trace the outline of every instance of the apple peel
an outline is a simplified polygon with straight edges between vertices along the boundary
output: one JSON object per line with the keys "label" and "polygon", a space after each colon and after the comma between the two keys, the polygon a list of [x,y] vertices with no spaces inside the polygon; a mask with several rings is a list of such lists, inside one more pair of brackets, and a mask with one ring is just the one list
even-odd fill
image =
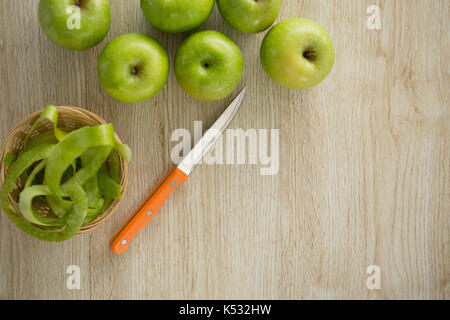
{"label": "apple peel", "polygon": [[[131,151],[129,147],[116,141],[113,126],[109,124],[83,128],[67,133],[57,128],[58,111],[56,107],[49,105],[32,126],[25,139],[24,148],[21,152],[17,153],[11,163],[0,193],[0,206],[10,219],[24,232],[38,239],[48,241],[65,241],[78,233],[82,226],[92,221],[102,213],[116,199],[121,199],[122,187],[119,183],[120,171],[120,155],[128,162],[131,158]],[[53,130],[50,135],[46,133],[28,142],[30,134],[42,119],[48,119],[53,125]],[[11,206],[8,200],[10,193],[14,190],[17,179],[26,177],[25,185],[19,196],[18,212]],[[53,213],[47,215],[37,211],[33,207],[33,202],[37,199],[46,203]]]}

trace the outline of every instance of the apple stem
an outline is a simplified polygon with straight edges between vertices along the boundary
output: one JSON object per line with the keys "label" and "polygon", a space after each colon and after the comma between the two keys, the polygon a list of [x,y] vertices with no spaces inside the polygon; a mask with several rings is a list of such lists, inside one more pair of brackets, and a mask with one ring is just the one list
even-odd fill
{"label": "apple stem", "polygon": [[313,58],[316,58],[316,54],[313,52],[309,50],[305,50],[307,51],[304,51],[303,55],[306,59],[310,61],[315,59]]}
{"label": "apple stem", "polygon": [[74,0],[76,6],[80,7],[81,8],[83,7],[84,1],[85,0]]}

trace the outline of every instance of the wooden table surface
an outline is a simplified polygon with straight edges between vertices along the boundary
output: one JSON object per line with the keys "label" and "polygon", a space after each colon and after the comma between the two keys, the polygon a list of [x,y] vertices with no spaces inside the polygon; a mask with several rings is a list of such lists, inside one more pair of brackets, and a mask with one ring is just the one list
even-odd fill
{"label": "wooden table surface", "polygon": [[[102,90],[96,75],[96,59],[108,40],[127,32],[143,32],[158,38],[168,50],[172,60],[177,47],[187,35],[171,35],[158,32],[147,23],[136,0],[111,0],[112,23],[108,38],[95,48],[84,52],[70,52],[50,42],[38,26],[37,0],[6,1],[0,0],[0,93],[1,99],[0,140],[4,139],[15,122],[49,104],[79,106],[95,112],[114,124],[119,135],[134,151],[126,197],[114,215],[94,231],[59,244],[41,242],[23,234],[2,212],[0,243],[0,297],[28,299],[156,299],[259,298],[263,299],[344,298],[355,299],[450,298],[450,249],[449,234],[450,196],[449,23],[450,2],[446,0],[345,0],[285,0],[278,21],[295,16],[313,18],[329,31],[336,47],[336,63],[331,75],[318,87],[303,91],[284,90],[269,79],[260,65],[258,51],[263,35],[244,35],[227,26],[216,8],[208,21],[201,29],[217,29],[231,37],[242,48],[246,64],[241,86],[248,86],[248,95],[230,128],[280,129],[280,167],[277,175],[261,176],[259,165],[200,165],[185,184],[180,186],[159,213],[137,237],[126,254],[115,256],[107,247],[110,238],[171,166],[172,132],[179,127],[193,131],[195,119],[203,121],[205,127],[211,125],[232,98],[213,103],[198,102],[185,94],[177,84],[172,69],[168,85],[154,98],[139,104],[126,104],[113,100]],[[66,289],[67,269],[71,265],[79,265],[82,287],[78,291]],[[366,9],[372,4],[381,8],[381,30],[369,30]],[[380,289],[370,291],[366,285],[369,265],[379,266],[381,272]]]}

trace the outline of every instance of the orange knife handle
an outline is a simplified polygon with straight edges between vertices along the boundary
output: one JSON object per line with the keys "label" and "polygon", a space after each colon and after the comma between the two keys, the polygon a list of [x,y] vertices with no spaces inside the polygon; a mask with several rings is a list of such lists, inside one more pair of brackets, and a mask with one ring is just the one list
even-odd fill
{"label": "orange knife handle", "polygon": [[157,186],[122,227],[113,237],[110,242],[110,247],[113,252],[117,254],[123,253],[127,250],[130,241],[155,215],[160,209],[163,204],[176,187],[187,180],[188,176],[176,167],[173,167],[161,181]]}

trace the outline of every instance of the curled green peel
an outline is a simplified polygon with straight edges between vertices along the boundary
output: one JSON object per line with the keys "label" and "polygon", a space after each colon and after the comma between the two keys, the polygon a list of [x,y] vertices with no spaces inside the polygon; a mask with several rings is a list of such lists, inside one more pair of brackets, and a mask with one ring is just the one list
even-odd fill
{"label": "curled green peel", "polygon": [[24,189],[25,189],[31,186],[31,185],[38,174],[40,172],[44,169],[46,164],[46,160],[42,160],[31,172],[28,177],[25,184]]}
{"label": "curled green peel", "polygon": [[35,185],[24,189],[20,194],[19,205],[19,209],[23,217],[30,222],[41,226],[62,227],[66,222],[64,218],[52,218],[44,216],[36,212],[33,208],[32,203],[35,198],[41,196],[52,196],[52,194],[48,187],[44,185]]}
{"label": "curled green peel", "polygon": [[74,236],[80,230],[87,213],[88,203],[86,194],[81,186],[74,184],[69,190],[70,198],[73,203],[73,210],[68,215],[66,223],[61,229],[55,230],[47,230],[36,226],[19,216],[10,210],[5,210],[5,212],[12,221],[24,232],[35,238],[42,240],[54,242],[58,242],[67,240]]}
{"label": "curled green peel", "polygon": [[[122,187],[120,183],[120,156],[128,162],[132,154],[129,147],[116,141],[114,137],[114,127],[109,124],[83,128],[67,133],[57,128],[58,110],[53,106],[48,106],[33,125],[26,137],[23,150],[5,159],[10,165],[7,175],[0,192],[0,207],[17,226],[26,233],[38,239],[48,241],[64,241],[78,233],[82,226],[94,220],[116,200],[121,198]],[[19,212],[15,212],[14,208],[9,204],[8,197],[14,189],[18,178],[25,182],[24,186],[19,195]],[[42,134],[29,141],[30,134],[35,128],[38,122],[47,119],[53,123],[53,130]],[[33,208],[33,201],[45,201],[52,213],[41,213]]]}
{"label": "curled green peel", "polygon": [[51,144],[42,144],[35,147],[27,151],[20,154],[15,162],[11,166],[6,177],[0,192],[0,204],[7,203],[7,199],[9,194],[13,191],[16,181],[21,175],[24,171],[36,162],[44,159],[48,157],[55,146]]}
{"label": "curled green peel", "polygon": [[4,158],[4,162],[6,166],[10,166],[16,159],[17,157],[17,153],[13,152],[11,153],[6,154]]}
{"label": "curled green peel", "polygon": [[53,125],[53,135],[58,141],[62,139],[67,133],[66,133],[62,130],[58,128],[57,129],[58,112],[56,107],[52,105],[50,105],[46,107],[46,108],[41,114],[34,124],[32,126],[26,136],[24,140],[24,146],[26,147],[29,138],[31,134],[38,124],[38,123],[44,119],[46,119],[50,121]]}
{"label": "curled green peel", "polygon": [[[47,159],[47,163],[45,171],[45,180],[50,189],[58,198],[62,198],[63,195],[60,188],[60,184],[63,174],[73,161],[75,159],[82,156],[89,148],[98,147],[105,147],[109,146],[114,147],[115,143],[114,134],[114,130],[112,125],[101,125],[94,127],[85,127],[77,130],[70,133],[59,142]],[[80,182],[80,185],[84,184],[92,175],[91,168],[76,174],[78,182]]]}

